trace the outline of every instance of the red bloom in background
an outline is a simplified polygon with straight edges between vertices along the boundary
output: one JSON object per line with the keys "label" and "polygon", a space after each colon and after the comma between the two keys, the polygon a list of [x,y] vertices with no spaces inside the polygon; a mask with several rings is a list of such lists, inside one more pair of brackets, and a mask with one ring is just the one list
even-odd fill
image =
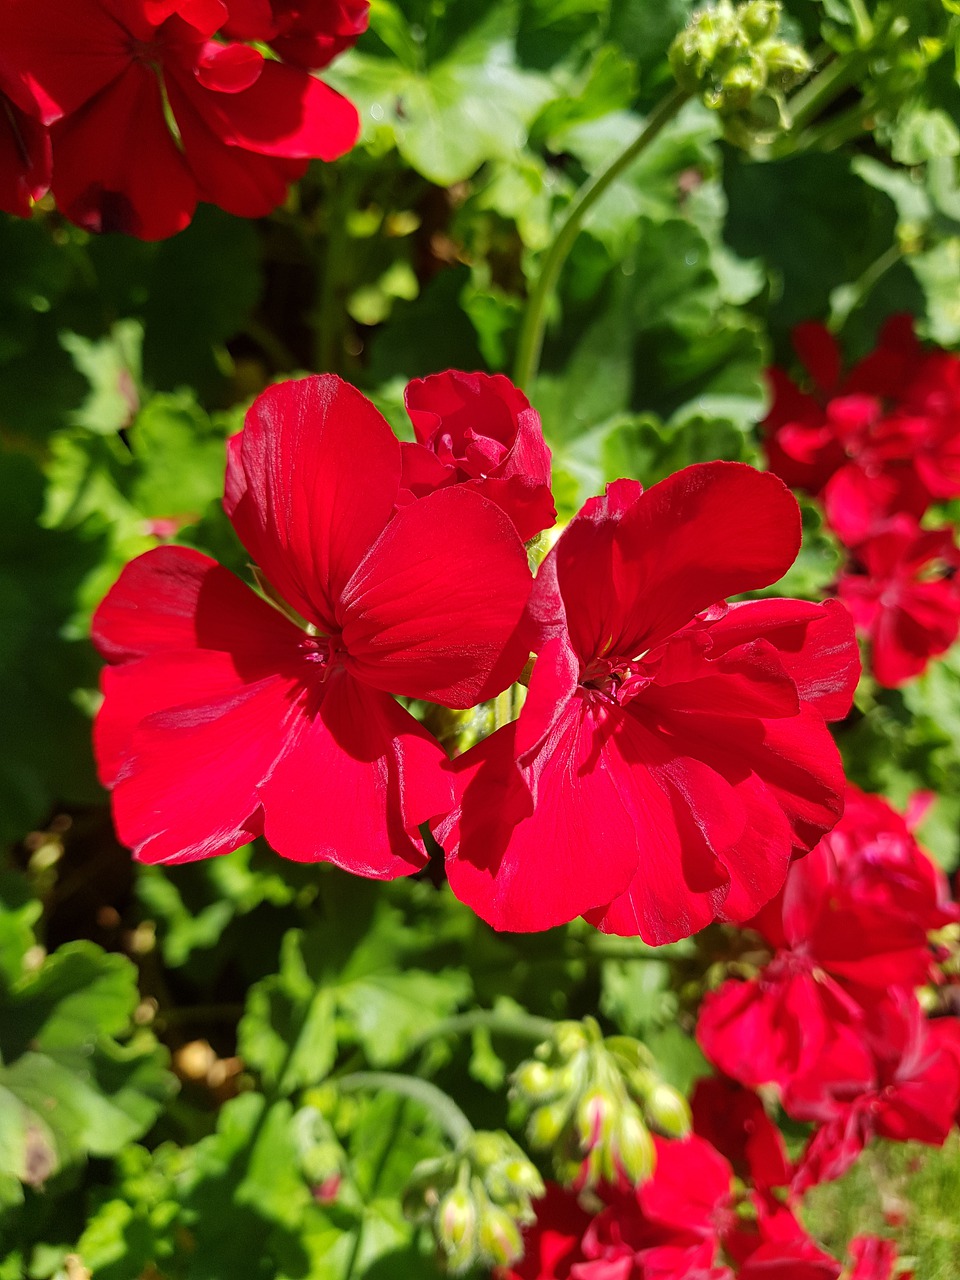
{"label": "red bloom in background", "polygon": [[784,1109],[795,1119],[811,1121],[819,1125],[800,1159],[792,1186],[797,1195],[814,1185],[842,1176],[874,1135],[898,1141],[914,1140],[941,1146],[953,1126],[960,1101],[960,1024],[953,1017],[928,1022],[911,992],[899,991],[869,1010],[858,1040],[829,1046],[806,1071],[793,1079],[783,1095]]}
{"label": "red bloom in background", "polygon": [[849,786],[843,819],[809,856],[791,866],[783,892],[750,923],[776,951],[772,959],[753,981],[730,980],[704,998],[696,1034],[706,1056],[731,1078],[751,1087],[773,1082],[787,1089],[799,1075],[813,1070],[825,1052],[858,1060],[866,1010],[886,998],[889,989],[910,989],[930,978],[932,955],[927,939],[928,932],[958,917],[949,899],[945,878],[915,842],[901,817],[878,796],[869,796]]}
{"label": "red bloom in background", "polygon": [[230,448],[225,505],[235,529],[287,614],[273,607],[215,562],[189,548],[155,548],[128,565],[94,617],[93,635],[99,649],[114,665],[103,672],[104,703],[94,729],[101,778],[112,790],[117,832],[143,862],[175,862],[226,853],[260,833],[284,856],[303,861],[327,860],[363,875],[386,878],[410,872],[426,862],[418,826],[450,808],[451,790],[438,743],[391,695],[399,694],[467,708],[515,680],[529,652],[522,619],[531,583],[525,552],[511,523],[497,507],[461,487],[430,495],[395,512],[401,473],[400,446],[386,422],[363,396],[331,374],[271,387],[257,399]]}
{"label": "red bloom in background", "polygon": [[848,546],[868,536],[879,520],[902,511],[919,518],[932,502],[960,495],[960,358],[942,351],[925,351],[918,342],[909,316],[896,316],[885,325],[876,350],[842,378],[840,356],[836,341],[821,324],[800,325],[794,333],[795,348],[811,377],[812,391],[802,391],[780,368],[768,371],[774,399],[764,426],[770,467],[789,484],[822,498],[830,526]]}
{"label": "red bloom in background", "polygon": [[776,582],[794,560],[800,539],[797,505],[779,480],[744,465],[719,462],[691,466],[643,493],[640,484],[622,480],[585,506],[544,561],[531,598],[531,610],[545,634],[521,716],[454,762],[459,808],[438,830],[453,892],[496,928],[522,931],[549,928],[583,913],[602,928],[662,943],[691,934],[715,918],[745,920],[781,887],[792,854],[810,849],[842,809],[842,768],[824,719],[846,713],[859,669],[850,619],[840,605],[771,600],[717,606],[728,595]]}
{"label": "red bloom in background", "polygon": [[[52,7],[27,0],[8,0],[0,16],[0,42],[21,83],[34,91],[45,123],[53,125],[53,192],[59,208],[71,220],[92,231],[122,230],[148,240],[166,237],[188,225],[198,200],[206,200],[244,218],[266,214],[284,199],[289,183],[303,176],[310,158],[335,159],[354,145],[359,127],[357,112],[345,98],[304,72],[266,59],[249,45],[214,43],[210,38],[227,13],[220,0],[59,0]],[[177,124],[175,139],[166,118],[167,104]]]}
{"label": "red bloom in background", "polygon": [[718,1076],[699,1079],[690,1102],[695,1132],[714,1146],[730,1163],[735,1174],[761,1191],[789,1185],[793,1172],[780,1131],[767,1113],[759,1096],[731,1080]]}
{"label": "red bloom in background", "polygon": [[[4,67],[0,63],[0,210],[22,217],[30,217],[34,200],[38,199],[49,189],[51,173],[51,146],[49,132],[40,122],[38,106],[29,98],[24,86],[17,84],[4,73]],[[23,106],[14,101],[12,93],[17,94]]]}
{"label": "red bloom in background", "polygon": [[405,402],[418,442],[402,444],[403,468],[402,486],[413,498],[453,484],[464,484],[500,506],[512,519],[522,540],[527,542],[555,522],[556,514],[551,491],[551,454],[544,440],[539,416],[522,393],[505,376],[450,371],[410,382],[405,391]]}
{"label": "red bloom in background", "polygon": [[931,658],[946,652],[960,634],[960,553],[951,527],[923,530],[911,516],[898,515],[878,526],[870,537],[853,548],[851,565],[840,575],[836,585],[837,595],[849,608],[859,631],[870,641],[871,670],[880,684],[893,688],[922,673]]}
{"label": "red bloom in background", "polygon": [[226,0],[229,8],[229,20],[223,28],[223,34],[231,38],[269,43],[285,61],[307,69],[323,68],[337,55],[353,45],[367,28],[369,19],[369,0]]}

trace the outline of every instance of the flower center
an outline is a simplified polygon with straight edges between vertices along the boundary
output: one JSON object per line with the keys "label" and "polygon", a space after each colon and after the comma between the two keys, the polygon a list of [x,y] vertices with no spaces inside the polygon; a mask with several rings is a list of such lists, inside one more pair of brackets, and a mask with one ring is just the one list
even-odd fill
{"label": "flower center", "polygon": [[646,654],[641,654],[631,659],[611,658],[594,658],[585,668],[581,675],[579,683],[593,700],[622,705],[631,700],[652,682],[656,668],[645,662]]}

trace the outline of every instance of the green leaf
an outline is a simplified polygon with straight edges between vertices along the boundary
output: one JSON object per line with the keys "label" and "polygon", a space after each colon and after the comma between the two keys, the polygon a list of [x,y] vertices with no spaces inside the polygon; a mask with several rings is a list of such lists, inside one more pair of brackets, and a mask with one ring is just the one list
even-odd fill
{"label": "green leaf", "polygon": [[164,1069],[165,1054],[148,1031],[133,1032],[132,1015],[139,1001],[135,967],[124,957],[106,954],[90,942],[65,943],[37,971],[23,975],[0,1000],[0,1041],[5,1059],[0,1069],[0,1109],[3,1113],[0,1174],[13,1175],[31,1185],[41,1185],[60,1168],[80,1162],[89,1155],[113,1155],[147,1131],[171,1092],[173,1081]]}

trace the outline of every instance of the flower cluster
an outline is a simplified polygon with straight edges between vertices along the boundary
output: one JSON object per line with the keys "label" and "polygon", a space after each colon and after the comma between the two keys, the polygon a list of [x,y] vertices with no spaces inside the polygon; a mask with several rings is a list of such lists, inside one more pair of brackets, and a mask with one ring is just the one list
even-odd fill
{"label": "flower cluster", "polygon": [[[683,1140],[656,1139],[657,1163],[653,1177],[638,1188],[625,1183],[605,1186],[589,1198],[552,1184],[536,1206],[537,1222],[525,1234],[526,1251],[522,1263],[499,1273],[499,1280],[692,1280],[838,1280],[844,1267],[817,1245],[790,1210],[765,1193],[762,1183],[737,1194],[730,1161],[705,1138],[695,1135]],[[849,1280],[890,1280],[897,1255],[889,1242],[862,1236],[852,1241]]]}
{"label": "flower cluster", "polygon": [[[725,597],[775,583],[793,561],[801,539],[797,504],[779,479],[738,463],[693,465],[646,492],[634,481],[617,481],[573,519],[532,579],[523,542],[554,521],[547,450],[536,413],[504,377],[449,372],[412,383],[406,394],[418,442],[401,446],[374,406],[330,375],[271,387],[255,402],[229,452],[224,506],[257,569],[258,594],[200,552],[172,545],[157,548],[129,564],[95,616],[94,638],[107,660],[95,745],[121,838],[146,862],[174,862],[226,853],[259,834],[288,859],[331,862],[361,875],[387,878],[412,872],[425,864],[424,823],[445,847],[453,892],[498,929],[540,930],[584,914],[601,928],[663,942],[688,935],[713,919],[748,920],[782,887],[790,862],[833,826],[842,808],[844,774],[825,720],[846,714],[859,669],[850,617],[841,605],[779,600],[726,604]],[[529,683],[520,716],[451,762],[427,728],[396,697],[463,709],[500,696],[521,678]]]}
{"label": "flower cluster", "polygon": [[772,1085],[789,1117],[816,1126],[788,1182],[797,1195],[813,1184],[841,1175],[873,1136],[942,1144],[954,1122],[960,1097],[960,1021],[950,1017],[927,1020],[914,989],[935,977],[935,955],[927,935],[960,919],[957,906],[950,901],[944,876],[917,845],[904,820],[881,799],[849,788],[843,819],[806,859],[792,866],[783,892],[750,923],[770,950],[768,958],[749,979],[730,978],[702,1002],[697,1034],[707,1058],[731,1079],[751,1089]]}
{"label": "flower cluster", "polygon": [[[244,218],[265,215],[284,200],[289,184],[303,176],[311,158],[335,159],[353,147],[360,127],[353,105],[311,74],[357,38],[367,24],[367,0],[58,0],[52,5],[6,0],[0,12],[0,208],[27,217],[33,201],[50,188],[63,215],[89,231],[121,231],[150,241],[170,236],[190,223],[197,201],[208,201]],[[274,58],[247,40],[270,45]]]}
{"label": "flower cluster", "polygon": [[818,324],[801,325],[794,333],[794,345],[809,375],[809,390],[803,390],[778,367],[770,371],[774,402],[764,424],[770,467],[790,485],[820,498],[830,527],[849,552],[837,585],[837,594],[850,608],[860,632],[869,639],[873,672],[880,684],[894,688],[923,671],[930,658],[944,652],[960,633],[960,555],[951,526],[923,528],[919,522],[934,504],[960,496],[960,358],[943,351],[924,349],[915,336],[910,317],[898,316],[887,322],[875,351],[843,375],[837,342]]}

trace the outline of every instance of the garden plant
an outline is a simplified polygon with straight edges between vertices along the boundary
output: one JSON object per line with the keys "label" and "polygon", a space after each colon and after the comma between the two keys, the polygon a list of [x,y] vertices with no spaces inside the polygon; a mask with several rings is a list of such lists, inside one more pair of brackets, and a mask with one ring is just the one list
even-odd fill
{"label": "garden plant", "polygon": [[0,1280],[895,1280],[960,1280],[960,441],[960,3],[954,0],[0,0]]}

